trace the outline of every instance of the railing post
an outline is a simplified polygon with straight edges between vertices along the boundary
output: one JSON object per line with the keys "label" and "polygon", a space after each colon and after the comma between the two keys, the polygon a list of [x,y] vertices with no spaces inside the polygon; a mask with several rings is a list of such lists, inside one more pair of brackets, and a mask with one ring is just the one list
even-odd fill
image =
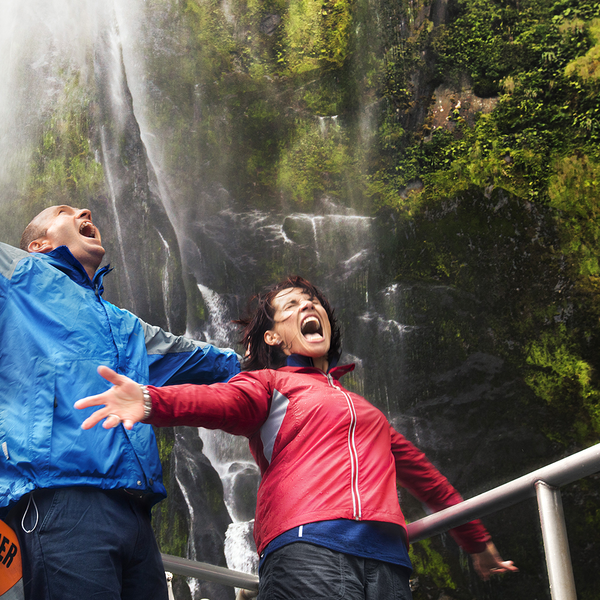
{"label": "railing post", "polygon": [[552,600],[576,600],[576,592],[562,504],[560,490],[541,481],[537,481],[535,485],[545,552],[551,596]]}
{"label": "railing post", "polygon": [[167,579],[168,600],[175,600],[174,597],[172,585],[173,574],[167,571],[165,571],[166,581]]}

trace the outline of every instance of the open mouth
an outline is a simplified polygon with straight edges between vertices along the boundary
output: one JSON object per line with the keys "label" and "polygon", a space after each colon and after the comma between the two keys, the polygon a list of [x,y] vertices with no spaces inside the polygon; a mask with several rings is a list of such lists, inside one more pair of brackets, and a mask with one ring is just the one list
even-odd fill
{"label": "open mouth", "polygon": [[317,317],[313,316],[308,316],[301,324],[301,333],[307,340],[312,341],[320,341],[323,337],[323,331],[321,323]]}
{"label": "open mouth", "polygon": [[79,233],[85,237],[95,239],[96,235],[96,229],[94,225],[89,221],[85,221],[80,224]]}

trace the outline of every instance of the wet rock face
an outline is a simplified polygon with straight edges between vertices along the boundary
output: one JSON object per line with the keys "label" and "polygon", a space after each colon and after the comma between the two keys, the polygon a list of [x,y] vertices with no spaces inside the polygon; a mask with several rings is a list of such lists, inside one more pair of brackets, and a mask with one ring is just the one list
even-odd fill
{"label": "wet rock face", "polygon": [[261,20],[260,25],[260,31],[265,34],[269,36],[274,34],[278,26],[281,22],[281,17],[276,14],[271,14],[266,16]]}
{"label": "wet rock face", "polygon": [[233,518],[238,521],[249,521],[253,519],[255,514],[257,494],[260,481],[260,474],[258,469],[255,465],[247,464],[234,463],[229,466],[229,473],[233,480],[232,485],[232,495],[235,499],[235,505],[233,511]]}
{"label": "wet rock face", "polygon": [[[224,555],[225,532],[231,521],[223,500],[223,486],[216,471],[202,452],[203,445],[196,428],[176,428],[173,454],[177,484],[185,497],[189,536],[187,543],[187,554],[190,559],[221,566],[227,566]],[[191,586],[194,597],[221,600],[231,600],[234,596],[233,591],[230,587],[210,582],[199,581]]]}
{"label": "wet rock face", "polygon": [[482,98],[476,95],[466,81],[464,86],[454,88],[443,85],[435,88],[433,101],[430,107],[427,119],[428,125],[431,129],[442,128],[453,130],[460,121],[471,126],[474,124],[477,115],[491,113],[498,103],[498,97]]}

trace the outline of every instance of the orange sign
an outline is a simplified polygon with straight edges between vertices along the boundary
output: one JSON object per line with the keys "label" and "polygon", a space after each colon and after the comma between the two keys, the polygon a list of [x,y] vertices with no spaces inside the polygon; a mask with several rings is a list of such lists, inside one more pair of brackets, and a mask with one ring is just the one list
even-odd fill
{"label": "orange sign", "polygon": [[21,581],[22,577],[22,568],[20,547],[16,536],[12,529],[5,524],[4,522],[0,521],[0,599],[8,591]]}

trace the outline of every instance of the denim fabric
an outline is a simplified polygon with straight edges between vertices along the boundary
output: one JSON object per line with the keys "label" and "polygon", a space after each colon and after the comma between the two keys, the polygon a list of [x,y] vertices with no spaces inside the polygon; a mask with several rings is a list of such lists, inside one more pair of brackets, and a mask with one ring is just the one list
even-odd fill
{"label": "denim fabric", "polygon": [[409,584],[409,570],[401,566],[376,560],[352,556],[303,542],[296,542],[280,548],[267,557],[261,571],[258,600],[412,600]]}
{"label": "denim fabric", "polygon": [[23,556],[23,578],[26,600],[167,600],[167,586],[160,553],[151,526],[149,508],[140,500],[122,490],[107,491],[84,487],[37,490],[20,501],[7,520],[19,538]]}

